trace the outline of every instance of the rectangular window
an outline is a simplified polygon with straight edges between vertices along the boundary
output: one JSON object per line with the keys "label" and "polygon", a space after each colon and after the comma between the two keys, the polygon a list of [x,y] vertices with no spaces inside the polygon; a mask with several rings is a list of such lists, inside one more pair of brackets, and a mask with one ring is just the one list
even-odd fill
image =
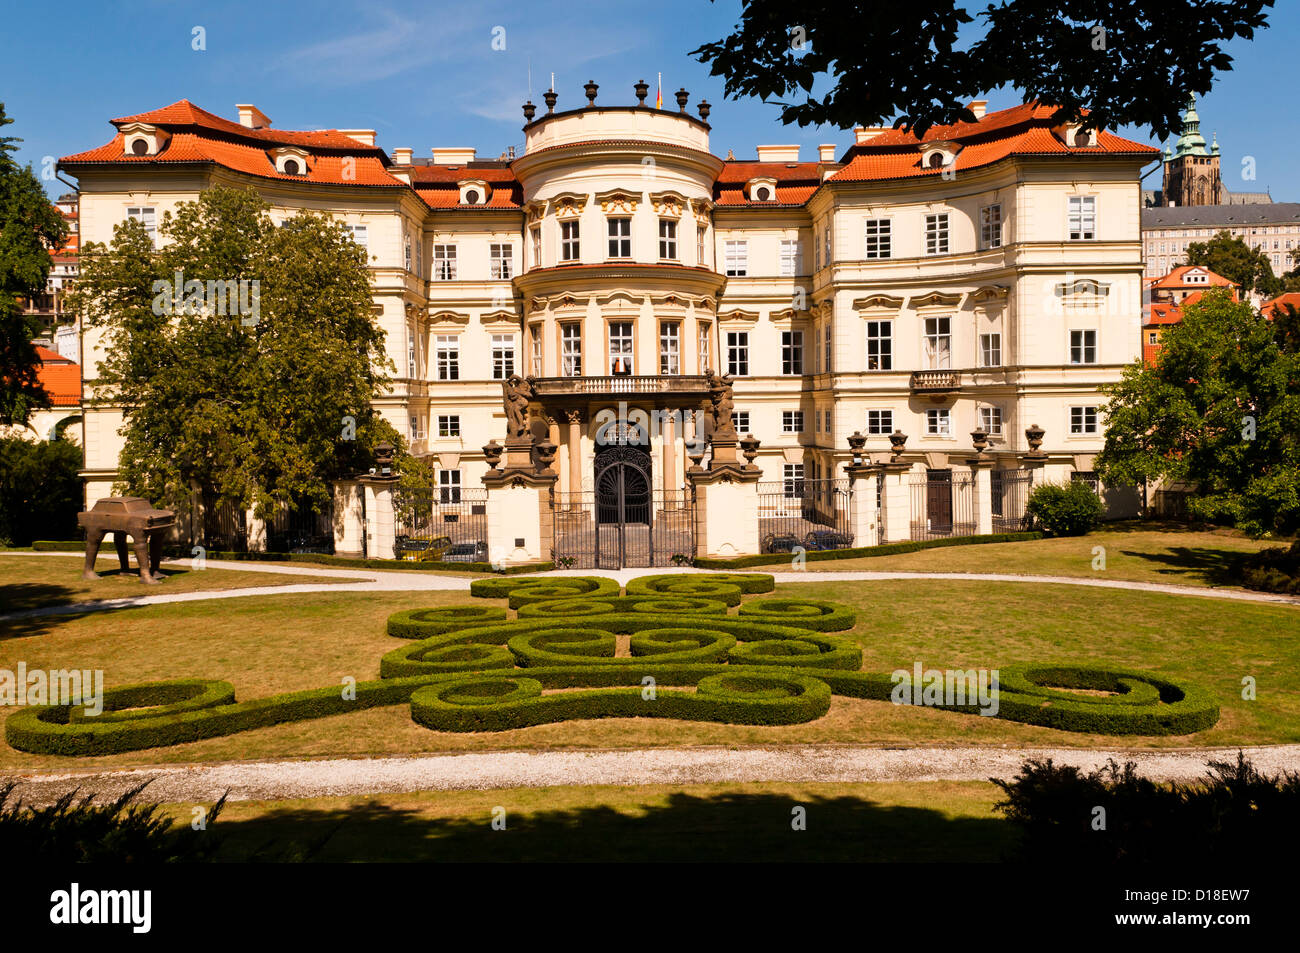
{"label": "rectangular window", "polygon": [[531,241],[532,245],[532,260],[534,266],[540,266],[542,254],[541,226],[533,226],[530,230]]}
{"label": "rectangular window", "polygon": [[660,328],[660,367],[659,374],[664,375],[680,375],[680,326],[676,323],[663,323]]}
{"label": "rectangular window", "polygon": [[127,212],[128,218],[135,219],[141,222],[151,242],[156,245],[156,210],[152,207],[128,207]]}
{"label": "rectangular window", "polygon": [[997,248],[1002,246],[1002,211],[1000,203],[983,207],[980,211],[981,229],[981,243],[983,248]]}
{"label": "rectangular window", "polygon": [[531,356],[532,372],[534,376],[540,376],[542,372],[542,353],[541,328],[538,326],[533,326],[529,332],[529,337]]}
{"label": "rectangular window", "polygon": [[706,242],[707,228],[700,225],[697,229],[697,264],[703,267],[707,265],[706,254]]}
{"label": "rectangular window", "polygon": [[461,436],[460,421],[460,415],[437,415],[438,437],[443,438],[454,438]]}
{"label": "rectangular window", "polygon": [[949,249],[949,213],[938,213],[925,215],[925,254],[930,255],[948,254]]}
{"label": "rectangular window", "polygon": [[832,246],[831,229],[828,224],[823,231],[823,246],[824,250],[823,259],[823,264],[828,267],[832,264]]}
{"label": "rectangular window", "polygon": [[435,340],[435,349],[437,372],[437,380],[459,380],[459,344],[457,335],[436,335]]}
{"label": "rectangular window", "polygon": [[491,267],[491,279],[509,279],[513,277],[513,245],[508,243],[490,243]]}
{"label": "rectangular window", "polygon": [[457,276],[457,249],[455,244],[434,244],[433,249],[433,280],[455,280]]}
{"label": "rectangular window", "polygon": [[727,373],[736,376],[747,376],[749,372],[749,332],[735,331],[737,332],[727,332]]}
{"label": "rectangular window", "polygon": [[927,418],[927,435],[934,436],[951,436],[951,418],[949,409],[930,409],[926,410]]}
{"label": "rectangular window", "polygon": [[699,330],[698,353],[699,363],[698,372],[702,374],[711,368],[711,360],[710,335],[711,329],[709,324],[705,323],[700,325]]}
{"label": "rectangular window", "polygon": [[801,499],[804,494],[804,484],[805,472],[803,463],[783,464],[783,492],[785,497],[792,499]]}
{"label": "rectangular window", "polygon": [[1096,198],[1092,196],[1073,196],[1068,198],[1068,231],[1070,240],[1093,240],[1096,236]]}
{"label": "rectangular window", "polygon": [[1000,333],[988,333],[979,335],[980,355],[980,362],[982,367],[998,367],[1002,365],[1001,344],[1001,338]]}
{"label": "rectangular window", "polygon": [[364,248],[368,247],[368,237],[367,226],[363,225],[356,225],[344,224],[343,227],[349,234],[355,243]]}
{"label": "rectangular window", "polygon": [[892,370],[892,342],[893,320],[873,320],[866,323],[867,370]]}
{"label": "rectangular window", "polygon": [[415,336],[409,326],[407,329],[407,338],[408,378],[415,379],[417,371],[416,350],[416,343]]}
{"label": "rectangular window", "polygon": [[1097,360],[1097,332],[1093,329],[1085,330],[1071,330],[1070,335],[1070,364],[1095,364]]}
{"label": "rectangular window", "polygon": [[566,377],[576,377],[582,374],[581,324],[576,323],[561,324],[562,375]]}
{"label": "rectangular window", "polygon": [[885,410],[867,410],[867,435],[889,435],[894,431],[893,414],[892,410]]}
{"label": "rectangular window", "polygon": [[781,333],[782,343],[782,373],[788,375],[801,375],[803,371],[803,331],[785,331]]}
{"label": "rectangular window", "polygon": [[515,373],[515,358],[516,340],[514,334],[493,334],[491,338],[493,370],[493,379],[500,380],[505,380]]}
{"label": "rectangular window", "polygon": [[825,331],[824,346],[824,358],[823,369],[825,373],[831,373],[833,370],[832,351],[832,328],[828,325]]}
{"label": "rectangular window", "polygon": [[420,418],[414,414],[409,417],[410,433],[411,440],[416,440],[423,439],[423,435],[420,431]]}
{"label": "rectangular window", "polygon": [[1094,406],[1072,406],[1070,410],[1070,434],[1075,435],[1098,434],[1098,408]]}
{"label": "rectangular window", "polygon": [[798,275],[799,244],[797,240],[782,240],[780,247],[780,276],[785,277],[792,277]]}
{"label": "rectangular window", "polygon": [[410,236],[406,235],[403,242],[404,267],[407,272],[412,271],[412,264],[413,260],[412,251],[412,244]]}
{"label": "rectangular window", "polygon": [[804,425],[803,411],[793,410],[782,411],[782,431],[785,433],[803,433]]}
{"label": "rectangular window", "polygon": [[725,275],[733,277],[747,276],[747,241],[726,241],[725,246]]}
{"label": "rectangular window", "polygon": [[580,234],[578,221],[566,221],[561,224],[561,261],[577,261],[580,257]]}
{"label": "rectangular window", "polygon": [[979,408],[980,424],[985,432],[992,436],[999,436],[1003,434],[1002,413],[1000,407],[987,406]]}
{"label": "rectangular window", "polygon": [[661,260],[677,260],[678,256],[677,249],[677,222],[670,219],[660,219],[659,226],[659,256]]}
{"label": "rectangular window", "polygon": [[610,322],[609,327],[609,374],[619,376],[625,376],[633,374],[633,324],[629,322]]}
{"label": "rectangular window", "polygon": [[443,469],[438,471],[439,499],[441,503],[461,503],[461,472],[457,469]]}
{"label": "rectangular window", "polygon": [[613,258],[630,258],[632,253],[630,231],[631,221],[629,217],[608,218],[608,257]]}
{"label": "rectangular window", "polygon": [[867,219],[865,223],[865,259],[886,259],[891,257],[891,219]]}
{"label": "rectangular window", "polygon": [[951,367],[951,320],[949,316],[924,318],[925,338],[924,342],[925,348],[926,366],[930,369],[947,369]]}
{"label": "rectangular window", "polygon": [[739,434],[745,434],[749,433],[751,429],[750,422],[750,413],[747,411],[737,411],[732,414],[733,429]]}

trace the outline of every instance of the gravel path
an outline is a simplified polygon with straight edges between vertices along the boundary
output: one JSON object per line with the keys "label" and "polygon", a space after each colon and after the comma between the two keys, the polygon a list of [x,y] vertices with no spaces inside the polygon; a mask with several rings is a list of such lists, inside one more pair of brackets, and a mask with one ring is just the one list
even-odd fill
{"label": "gravel path", "polygon": [[[772,748],[666,748],[635,750],[503,752],[382,758],[211,764],[136,769],[123,771],[0,776],[0,781],[20,781],[17,793],[29,804],[46,804],[68,790],[94,791],[102,801],[150,778],[146,799],[165,802],[211,802],[229,789],[231,800],[269,800],[442,790],[477,790],[519,787],[780,782],[836,782],[978,780],[1013,776],[1025,758],[1045,758],[1091,770],[1110,759],[1136,761],[1142,774],[1162,780],[1191,780],[1204,774],[1207,760],[1235,760],[1238,749],[1120,750],[1045,748],[950,747],[890,749],[852,746],[785,746]],[[1261,771],[1300,770],[1300,744],[1242,749]]]}
{"label": "gravel path", "polygon": [[[40,616],[74,615],[170,603],[279,594],[394,591],[468,591],[471,579],[453,576],[441,576],[418,571],[395,571],[314,567],[275,566],[239,561],[207,560],[207,568],[286,575],[301,575],[341,579],[340,583],[258,586],[208,592],[160,593],[36,608],[0,615],[0,622]],[[793,571],[772,573],[778,583],[905,580],[918,579],[1053,584],[1136,591],[1250,602],[1300,605],[1298,597],[1239,590],[1077,577],[998,573],[895,572],[883,571]],[[639,576],[669,573],[700,573],[708,570],[676,567],[649,569],[625,569],[613,571],[561,570],[543,574],[554,577],[600,575],[616,579],[622,585]],[[63,555],[81,559],[78,553],[0,553],[0,557]],[[185,569],[190,560],[169,560],[163,564]]]}

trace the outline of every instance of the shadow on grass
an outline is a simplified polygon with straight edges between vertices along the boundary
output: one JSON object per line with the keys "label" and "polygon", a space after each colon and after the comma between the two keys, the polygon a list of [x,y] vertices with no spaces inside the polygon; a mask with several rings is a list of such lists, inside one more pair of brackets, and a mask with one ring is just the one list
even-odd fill
{"label": "shadow on grass", "polygon": [[[663,804],[629,806],[627,814],[606,805],[529,813],[507,813],[505,830],[493,830],[489,813],[476,817],[439,818],[381,804],[369,804],[345,810],[282,809],[245,821],[225,817],[213,830],[222,840],[216,859],[226,861],[256,860],[477,862],[558,861],[581,862],[791,861],[878,862],[925,861],[995,862],[1011,851],[1017,837],[1011,825],[996,817],[951,819],[940,812],[924,808],[887,806],[850,796],[796,800],[784,795],[733,793],[705,797],[676,792]],[[791,829],[795,805],[806,808],[806,830]]]}
{"label": "shadow on grass", "polygon": [[1179,546],[1160,552],[1123,551],[1123,555],[1139,558],[1148,562],[1162,564],[1169,568],[1155,569],[1157,573],[1176,576],[1195,575],[1208,584],[1219,586],[1241,586],[1241,562],[1247,554],[1237,550],[1202,547],[1185,547]]}

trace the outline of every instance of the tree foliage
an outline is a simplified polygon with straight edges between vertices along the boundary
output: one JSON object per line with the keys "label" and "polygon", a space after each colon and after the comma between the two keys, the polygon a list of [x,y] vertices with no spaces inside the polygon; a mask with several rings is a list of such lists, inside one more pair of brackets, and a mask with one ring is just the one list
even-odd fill
{"label": "tree foliage", "polygon": [[1274,274],[1267,255],[1262,251],[1251,248],[1242,238],[1233,236],[1226,230],[1218,233],[1206,242],[1194,242],[1188,245],[1187,264],[1206,267],[1225,278],[1237,283],[1243,292],[1254,291],[1267,297],[1282,292],[1282,283]]}
{"label": "tree foliage", "polygon": [[78,537],[76,517],[83,503],[82,483],[79,474],[82,464],[82,453],[79,447],[65,440],[34,441],[16,437],[0,438],[0,543],[16,546],[29,546],[35,539],[69,540]]}
{"label": "tree foliage", "polygon": [[269,206],[253,191],[213,187],[165,216],[159,226],[161,248],[157,252],[141,224],[131,219],[117,226],[111,246],[92,244],[83,249],[81,277],[73,301],[91,328],[103,329],[106,358],[97,365],[96,398],[123,407],[125,444],[119,463],[121,489],[184,509],[194,487],[211,497],[254,508],[264,517],[279,503],[319,510],[329,498],[331,481],[369,467],[375,444],[385,437],[400,446],[398,434],[369,406],[373,394],[388,383],[383,333],[371,315],[371,294],[364,253],[339,224],[313,212],[296,215],[277,226],[268,215]]}
{"label": "tree foliage", "polygon": [[[40,363],[32,340],[42,329],[21,308],[17,299],[43,292],[53,263],[48,249],[59,247],[67,237],[66,224],[51,204],[30,166],[20,168],[12,157],[21,138],[0,135],[0,425],[25,424],[33,410],[49,406],[49,397],[37,378]],[[0,102],[0,130],[12,123]]]}
{"label": "tree foliage", "polygon": [[1300,359],[1293,322],[1286,319],[1270,320],[1243,303],[1234,303],[1224,289],[1212,289],[1197,303],[1185,308],[1182,322],[1165,330],[1155,366],[1135,364],[1126,369],[1121,380],[1107,389],[1107,434],[1095,467],[1106,481],[1131,485],[1160,480],[1190,483],[1189,511],[1201,518],[1234,524],[1253,533],[1290,532],[1300,527]]}
{"label": "tree foliage", "polygon": [[1005,86],[1061,108],[1063,117],[1076,117],[1090,109],[1087,125],[1114,128],[1127,123],[1152,127],[1161,138],[1178,129],[1189,94],[1208,92],[1217,73],[1231,69],[1231,57],[1222,51],[1226,42],[1266,27],[1273,0],[1208,0],[1176,6],[1153,0],[1003,0],[977,11],[979,5],[951,0],[805,2],[793,6],[784,0],[744,0],[740,21],[728,36],[695,49],[692,54],[725,79],[728,97],[752,96],[781,103],[783,123],[874,126],[895,122],[923,136],[931,125],[974,120],[966,105],[972,99]]}

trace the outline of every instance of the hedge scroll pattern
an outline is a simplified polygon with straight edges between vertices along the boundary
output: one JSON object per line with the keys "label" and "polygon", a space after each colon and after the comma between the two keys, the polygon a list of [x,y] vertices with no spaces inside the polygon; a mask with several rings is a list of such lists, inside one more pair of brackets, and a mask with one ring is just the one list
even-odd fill
{"label": "hedge scroll pattern", "polygon": [[[466,732],[507,730],[560,721],[605,717],[654,717],[753,725],[783,725],[812,721],[827,713],[833,696],[890,701],[895,687],[889,673],[864,672],[859,644],[840,633],[855,625],[854,610],[833,602],[768,597],[741,601],[748,595],[773,591],[773,577],[759,574],[675,574],[634,579],[624,594],[613,579],[582,577],[474,580],[473,595],[504,600],[518,612],[513,619],[503,607],[478,604],[407,610],[390,615],[386,631],[403,642],[382,657],[378,680],[356,683],[350,697],[335,686],[238,702],[231,684],[218,680],[184,679],[118,687],[105,693],[103,714],[93,717],[70,705],[24,708],[6,720],[6,741],[21,751],[79,756],[109,754],[184,743],[272,725],[406,703],[416,723],[435,730]],[[1001,668],[997,718],[1079,732],[1162,735],[1191,733],[1214,725],[1220,710],[1207,692],[1142,672],[1060,664]],[[980,709],[973,703],[936,706],[974,714]]]}

